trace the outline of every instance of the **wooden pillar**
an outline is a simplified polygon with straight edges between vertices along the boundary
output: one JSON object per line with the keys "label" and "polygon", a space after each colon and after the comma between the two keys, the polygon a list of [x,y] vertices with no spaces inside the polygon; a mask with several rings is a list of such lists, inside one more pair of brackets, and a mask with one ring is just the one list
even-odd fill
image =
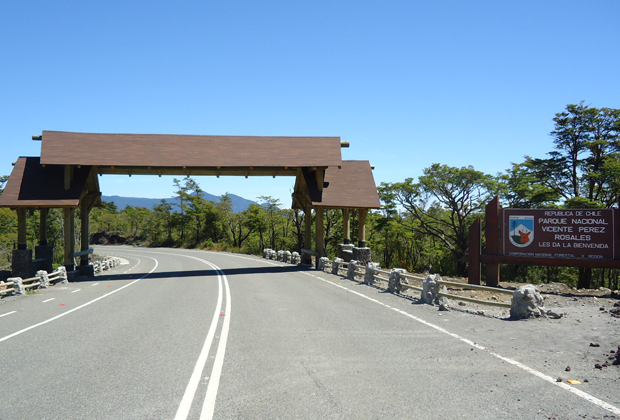
{"label": "wooden pillar", "polygon": [[315,171],[315,179],[317,184],[317,188],[319,191],[323,191],[324,181],[325,168],[319,167],[317,167]]}
{"label": "wooden pillar", "polygon": [[[499,197],[496,196],[492,201],[487,204],[485,209],[486,227],[485,231],[486,247],[485,254],[498,256],[502,254],[501,239],[501,211],[499,203]],[[486,285],[490,287],[495,287],[499,285],[500,271],[500,264],[486,264]]]}
{"label": "wooden pillar", "polygon": [[[312,208],[310,205],[306,205],[304,211],[305,215],[304,216],[305,229],[304,240],[304,248],[308,250],[312,250]],[[309,254],[303,253],[302,256],[303,262],[307,264],[312,264],[312,258]]]}
{"label": "wooden pillar", "polygon": [[[90,201],[88,196],[84,196],[80,204],[81,216],[81,251],[85,251],[89,249],[89,214],[90,210],[89,201]],[[88,255],[82,255],[80,258],[80,266],[88,265]]]}
{"label": "wooden pillar", "polygon": [[325,255],[324,250],[324,208],[316,206],[315,209],[315,230],[316,238],[315,236],[316,256],[317,260]]}
{"label": "wooden pillar", "polygon": [[368,209],[359,209],[358,228],[358,247],[362,248],[366,247],[366,243],[365,239],[366,231],[365,226]]}
{"label": "wooden pillar", "polygon": [[75,269],[74,264],[74,259],[73,255],[75,246],[75,233],[74,218],[75,208],[64,208],[64,264],[67,271],[72,271]]}
{"label": "wooden pillar", "polygon": [[47,221],[48,217],[49,209],[45,208],[41,208],[40,211],[40,220],[39,245],[42,246],[47,246]]}
{"label": "wooden pillar", "polygon": [[349,216],[350,214],[350,210],[348,209],[344,209],[342,210],[343,214],[343,228],[344,234],[343,243],[345,244],[349,244],[351,243],[350,236],[350,220]]}
{"label": "wooden pillar", "polygon": [[27,250],[27,225],[26,221],[27,217],[27,209],[23,208],[17,208],[16,210],[18,222],[18,232],[17,245],[17,249],[23,250]]}
{"label": "wooden pillar", "polygon": [[468,284],[480,285],[481,269],[480,259],[481,247],[481,225],[480,220],[478,217],[470,227],[468,239],[468,246],[469,250],[468,255]]}
{"label": "wooden pillar", "polygon": [[65,165],[64,170],[64,188],[65,190],[69,190],[71,186],[71,182],[73,179],[73,167],[69,165]]}

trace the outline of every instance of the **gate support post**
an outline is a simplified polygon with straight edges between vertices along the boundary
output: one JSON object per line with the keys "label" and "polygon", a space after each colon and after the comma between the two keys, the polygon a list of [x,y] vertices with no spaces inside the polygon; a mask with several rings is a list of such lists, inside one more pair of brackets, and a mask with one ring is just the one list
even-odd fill
{"label": "gate support post", "polygon": [[[80,211],[81,221],[81,247],[80,251],[85,251],[89,249],[89,200],[89,196],[84,196],[82,199]],[[84,266],[88,265],[88,254],[81,256],[80,266]]]}
{"label": "gate support post", "polygon": [[481,245],[481,225],[480,220],[478,217],[470,227],[468,239],[468,245],[469,251],[468,256],[468,284],[480,285],[481,269],[480,259]]}
{"label": "gate support post", "polygon": [[[317,255],[316,256],[317,261],[324,256],[324,211],[323,207],[315,206],[315,231],[316,235],[315,242]],[[317,266],[318,269],[318,263]]]}
{"label": "gate support post", "polygon": [[358,247],[362,248],[366,246],[366,229],[365,225],[368,212],[368,209],[358,209]]}
{"label": "gate support post", "polygon": [[350,220],[349,218],[350,210],[345,208],[346,209],[342,209],[343,215],[343,244],[347,245],[351,243],[350,236]]}
{"label": "gate support post", "polygon": [[[486,255],[491,255],[498,256],[502,253],[500,240],[501,234],[501,211],[499,203],[499,197],[496,196],[492,201],[487,204],[485,209],[486,225],[485,235],[486,243]],[[491,264],[486,264],[486,285],[490,287],[496,287],[499,285],[500,271],[500,265],[496,263]]]}
{"label": "gate support post", "polygon": [[[305,231],[304,240],[304,248],[308,250],[312,250],[312,208],[310,205],[306,205],[304,212]],[[312,256],[306,253],[301,253],[302,263],[312,265]]]}
{"label": "gate support post", "polygon": [[18,231],[17,250],[27,250],[27,210],[24,208],[16,208],[18,223]]}
{"label": "gate support post", "polygon": [[48,208],[41,208],[40,211],[40,224],[39,241],[39,245],[42,246],[47,246],[47,222],[49,210]]}
{"label": "gate support post", "polygon": [[64,265],[67,272],[74,271],[74,259],[73,255],[75,246],[75,235],[74,216],[75,208],[64,208]]}

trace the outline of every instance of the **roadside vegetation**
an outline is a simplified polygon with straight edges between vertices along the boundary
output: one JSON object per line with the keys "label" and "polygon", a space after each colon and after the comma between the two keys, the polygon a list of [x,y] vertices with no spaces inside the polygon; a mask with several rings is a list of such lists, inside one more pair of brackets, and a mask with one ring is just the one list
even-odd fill
{"label": "roadside vegetation", "polygon": [[[377,188],[384,208],[370,213],[366,221],[367,245],[372,248],[373,259],[386,268],[401,267],[413,272],[420,272],[431,266],[433,272],[451,276],[467,276],[467,240],[470,224],[478,217],[484,217],[484,205],[497,195],[504,208],[618,208],[620,185],[620,109],[590,107],[582,102],[568,106],[554,117],[554,129],[551,133],[555,147],[544,157],[525,156],[523,162],[515,163],[503,173],[492,175],[478,171],[471,166],[456,168],[436,163],[425,169],[420,177],[393,183],[383,183]],[[200,186],[192,178],[174,179],[179,209],[164,200],[152,209],[131,206],[120,210],[111,202],[91,212],[91,231],[94,239],[103,243],[125,242],[139,245],[196,248],[258,254],[265,248],[299,250],[304,246],[304,212],[281,207],[288,204],[268,196],[257,197],[260,205],[253,204],[242,212],[234,213],[229,195],[223,195],[218,203],[202,199]],[[572,287],[589,288],[607,287],[613,290],[619,289],[620,270],[553,267],[536,267],[505,265],[501,268],[502,280],[535,283],[562,282]],[[13,210],[2,208],[0,212],[0,264],[7,265],[16,239],[17,222]],[[325,248],[327,256],[334,257],[343,236],[342,212],[328,209],[325,215]],[[55,246],[55,263],[62,262],[62,215],[58,210],[49,212],[49,243]],[[28,246],[33,248],[38,237],[38,213],[34,212],[28,219]],[[356,243],[358,216],[354,213],[351,219],[352,242]],[[76,223],[76,236],[78,240],[80,223]],[[0,187],[8,177],[2,177]]]}

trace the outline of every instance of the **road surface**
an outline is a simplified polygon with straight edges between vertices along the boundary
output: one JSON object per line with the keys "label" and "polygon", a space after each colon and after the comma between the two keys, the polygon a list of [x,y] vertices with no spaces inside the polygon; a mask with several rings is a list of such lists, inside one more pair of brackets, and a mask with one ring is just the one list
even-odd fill
{"label": "road surface", "polygon": [[0,419],[355,419],[427,418],[432,419],[543,419],[620,418],[620,390],[603,387],[586,388],[559,383],[517,352],[510,353],[506,342],[492,342],[493,335],[480,332],[509,327],[502,321],[456,312],[440,313],[434,308],[340,277],[249,256],[201,251],[114,246],[97,248],[97,253],[124,258],[128,262],[89,281],[54,286],[31,295],[0,300]]}

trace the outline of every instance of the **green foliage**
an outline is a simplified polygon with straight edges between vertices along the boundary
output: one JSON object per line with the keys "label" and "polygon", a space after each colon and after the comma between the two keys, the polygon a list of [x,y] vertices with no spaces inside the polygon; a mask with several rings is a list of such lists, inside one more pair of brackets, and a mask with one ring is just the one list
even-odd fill
{"label": "green foliage", "polygon": [[[484,205],[496,194],[505,208],[617,208],[620,188],[620,110],[589,107],[582,102],[568,106],[553,118],[554,130],[550,133],[555,147],[544,159],[525,156],[523,162],[513,163],[511,168],[496,176],[485,174],[469,166],[457,168],[436,163],[424,169],[421,176],[394,183],[383,183],[377,188],[383,208],[368,214],[366,221],[366,241],[373,251],[373,258],[386,268],[401,267],[415,273],[430,269],[443,275],[465,276],[469,227],[476,218],[484,216]],[[284,209],[278,200],[268,196],[257,197],[261,205],[252,204],[245,212],[233,213],[230,196],[225,193],[217,203],[205,200],[198,184],[190,177],[174,180],[179,209],[164,200],[152,209],[128,207],[120,211],[112,202],[90,212],[91,232],[105,232],[127,237],[133,242],[152,246],[193,247],[261,255],[263,248],[295,250],[314,247],[304,243],[305,217],[313,217],[297,210]],[[571,286],[606,287],[618,290],[620,270],[504,265],[501,270],[502,280],[534,283],[563,282]],[[336,256],[343,237],[343,216],[341,211],[329,209],[324,212],[325,254],[331,258]],[[0,208],[0,266],[10,263],[11,251],[16,239],[16,217],[12,210]],[[62,263],[63,219],[61,210],[50,210],[48,220],[48,242],[55,247],[54,264]],[[28,246],[34,246],[38,239],[38,211],[28,214]],[[350,214],[351,241],[357,243],[359,216],[353,209]],[[0,177],[0,191],[8,177]],[[76,222],[76,239],[80,236]]]}

